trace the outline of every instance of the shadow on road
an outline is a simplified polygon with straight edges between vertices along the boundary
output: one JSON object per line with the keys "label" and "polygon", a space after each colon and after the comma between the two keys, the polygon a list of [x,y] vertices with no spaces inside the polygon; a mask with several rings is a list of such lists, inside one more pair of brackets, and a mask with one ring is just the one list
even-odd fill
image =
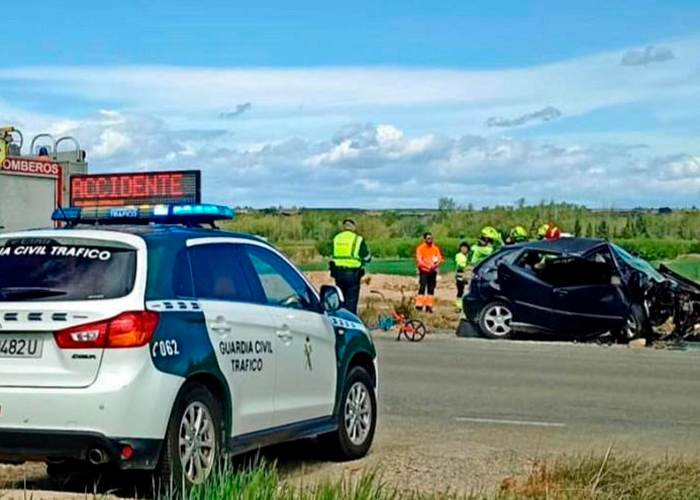
{"label": "shadow on road", "polygon": [[[50,476],[46,474],[36,474],[29,479],[20,478],[21,473],[17,473],[17,479],[0,480],[0,489],[17,489],[55,491],[61,493],[68,493],[104,495],[112,495],[124,498],[147,498],[153,496],[155,481],[152,474],[141,471],[121,471],[106,467],[80,470],[74,469],[70,472]],[[307,472],[328,463],[328,458],[322,447],[314,440],[302,440],[273,446],[257,451],[237,456],[230,461],[234,469],[243,469],[261,461],[276,464],[277,471],[282,479],[293,475],[303,470]]]}

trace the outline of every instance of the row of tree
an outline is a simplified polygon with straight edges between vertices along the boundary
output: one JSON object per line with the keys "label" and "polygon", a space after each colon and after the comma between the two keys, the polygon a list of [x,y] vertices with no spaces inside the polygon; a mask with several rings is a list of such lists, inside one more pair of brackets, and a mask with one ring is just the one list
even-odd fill
{"label": "row of tree", "polygon": [[357,212],[326,210],[301,210],[296,212],[252,211],[240,215],[227,226],[232,229],[263,236],[274,242],[324,241],[330,239],[339,229],[344,218],[351,217],[355,220],[362,234],[369,239],[406,238],[420,238],[424,232],[431,231],[437,238],[464,238],[477,236],[483,226],[489,225],[505,232],[516,225],[521,225],[534,234],[539,225],[545,223],[555,224],[563,231],[579,236],[616,239],[648,238],[655,239],[694,240],[700,236],[700,212],[693,210],[662,211],[653,210],[615,211],[599,211],[572,204],[543,204],[529,206],[520,202],[512,206],[498,207],[477,210],[458,207],[447,199],[440,201],[438,210],[387,210],[368,212]]}

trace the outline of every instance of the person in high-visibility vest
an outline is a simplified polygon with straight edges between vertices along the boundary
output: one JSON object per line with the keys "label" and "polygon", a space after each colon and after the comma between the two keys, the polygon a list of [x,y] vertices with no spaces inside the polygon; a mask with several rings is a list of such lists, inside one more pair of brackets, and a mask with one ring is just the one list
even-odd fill
{"label": "person in high-visibility vest", "polygon": [[546,237],[547,233],[550,228],[550,224],[543,224],[538,227],[537,232],[537,239],[540,240],[546,239]]}
{"label": "person in high-visibility vest", "polygon": [[489,256],[494,253],[496,245],[500,237],[500,233],[494,228],[490,226],[485,226],[481,231],[479,240],[472,248],[468,258],[471,265],[476,265]]}
{"label": "person in high-visibility vest", "polygon": [[456,268],[455,277],[457,292],[455,303],[457,311],[462,311],[462,299],[466,283],[465,273],[468,266],[469,265],[468,256],[470,248],[467,242],[461,242],[459,251],[455,257],[455,264]]}
{"label": "person in high-visibility vest", "polygon": [[528,238],[528,233],[526,229],[522,226],[516,226],[511,229],[507,238],[504,244],[510,245],[527,242]]}
{"label": "person in high-visibility vest", "polygon": [[416,263],[419,273],[419,291],[415,303],[417,310],[425,310],[432,313],[435,303],[435,299],[434,294],[437,283],[437,275],[439,267],[444,261],[442,253],[438,246],[434,243],[432,233],[425,233],[423,243],[416,248]]}
{"label": "person in high-visibility vest", "polygon": [[361,284],[361,280],[364,275],[364,265],[371,261],[371,253],[363,237],[357,233],[356,226],[353,220],[347,218],[343,223],[343,230],[334,236],[332,243],[332,260],[330,264],[331,275],[342,292],[345,300],[345,308],[355,314],[357,313]]}

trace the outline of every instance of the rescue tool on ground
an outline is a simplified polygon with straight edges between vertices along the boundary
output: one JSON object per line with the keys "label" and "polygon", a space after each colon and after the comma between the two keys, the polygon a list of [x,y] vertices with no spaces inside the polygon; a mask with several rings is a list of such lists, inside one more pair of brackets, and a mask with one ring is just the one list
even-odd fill
{"label": "rescue tool on ground", "polygon": [[[377,419],[377,356],[371,337],[360,319],[343,308],[343,294],[334,286],[323,286],[319,292],[281,252],[259,237],[204,227],[235,216],[230,208],[201,203],[198,171],[74,177],[73,206],[56,210],[52,217],[66,228],[14,232],[0,235],[0,461],[42,460],[52,474],[103,464],[154,471],[165,485],[198,484],[209,478],[224,454],[238,453],[279,442],[317,436],[336,457],[353,460],[366,454],[372,445]],[[116,207],[115,199],[128,203]]]}

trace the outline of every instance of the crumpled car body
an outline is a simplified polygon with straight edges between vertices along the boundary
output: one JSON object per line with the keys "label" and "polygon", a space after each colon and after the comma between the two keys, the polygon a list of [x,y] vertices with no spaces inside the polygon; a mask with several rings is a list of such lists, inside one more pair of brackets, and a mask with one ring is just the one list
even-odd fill
{"label": "crumpled car body", "polygon": [[474,331],[490,338],[509,338],[514,332],[566,335],[576,338],[594,337],[611,332],[620,339],[628,341],[638,337],[652,338],[654,328],[673,320],[674,334],[684,338],[694,333],[694,325],[700,321],[700,286],[663,266],[656,268],[646,261],[631,254],[615,244],[603,240],[580,238],[562,238],[557,240],[532,242],[503,248],[475,267],[469,291],[463,299],[464,316],[456,334],[469,337]]}

